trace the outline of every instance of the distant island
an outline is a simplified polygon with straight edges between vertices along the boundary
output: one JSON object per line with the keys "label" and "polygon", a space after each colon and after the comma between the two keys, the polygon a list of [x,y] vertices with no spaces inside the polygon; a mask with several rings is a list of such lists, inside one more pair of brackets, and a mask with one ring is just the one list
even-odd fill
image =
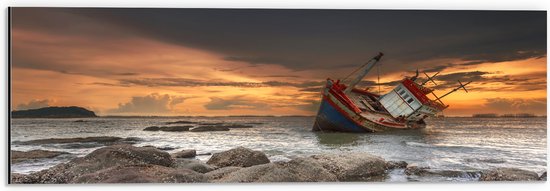
{"label": "distant island", "polygon": [[11,113],[13,118],[81,118],[98,117],[94,112],[81,107],[73,106],[68,107],[47,107],[36,109],[13,111]]}

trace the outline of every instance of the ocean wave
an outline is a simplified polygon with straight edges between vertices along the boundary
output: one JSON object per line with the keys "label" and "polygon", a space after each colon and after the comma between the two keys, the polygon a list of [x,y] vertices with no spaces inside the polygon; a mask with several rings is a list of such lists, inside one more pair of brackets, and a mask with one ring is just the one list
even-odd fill
{"label": "ocean wave", "polygon": [[426,144],[427,143],[411,142],[405,142],[404,141],[405,145],[409,146],[420,147],[427,147],[432,148],[437,147],[436,145]]}
{"label": "ocean wave", "polygon": [[463,161],[468,162],[470,163],[473,162],[492,163],[497,164],[506,163],[507,161],[503,159],[491,158],[468,158]]}

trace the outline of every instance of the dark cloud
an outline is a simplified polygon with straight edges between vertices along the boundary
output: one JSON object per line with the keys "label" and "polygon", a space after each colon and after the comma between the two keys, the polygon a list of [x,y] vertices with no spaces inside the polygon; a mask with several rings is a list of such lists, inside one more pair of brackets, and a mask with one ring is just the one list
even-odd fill
{"label": "dark cloud", "polygon": [[[100,8],[13,8],[13,28],[20,28],[55,34],[85,36],[98,42],[108,42],[115,39],[138,35],[170,43],[199,48],[220,53],[229,61],[242,61],[254,64],[275,64],[298,70],[326,68],[356,67],[373,56],[380,50],[387,54],[382,60],[386,72],[390,73],[424,67],[415,62],[441,58],[451,58],[465,61],[459,66],[466,66],[489,62],[499,62],[541,57],[546,55],[546,11],[467,11],[365,10],[337,10],[217,9],[162,9]],[[429,67],[426,72],[434,72],[459,65],[443,64]],[[30,67],[49,67],[36,65],[36,61],[27,61],[20,58],[16,66],[26,65]],[[59,65],[59,68],[70,71],[67,65]],[[15,50],[14,59],[25,55],[18,56]]]}
{"label": "dark cloud", "polygon": [[[473,71],[469,72],[459,72],[439,75],[434,78],[438,84],[434,86],[430,81],[426,84],[436,89],[445,89],[458,87],[459,83],[458,84],[459,79],[463,83],[471,81],[473,82],[467,86],[467,89],[475,91],[497,91],[501,92],[512,91],[521,91],[546,90],[546,72],[531,73],[523,75],[518,75],[488,76],[488,74],[494,74],[494,73],[479,71]],[[426,78],[419,78],[416,82],[422,82],[426,80]],[[492,87],[490,84],[498,84]]]}
{"label": "dark cloud", "polygon": [[247,9],[57,9],[52,11],[58,11],[85,16],[128,28],[137,33],[171,43],[181,44],[219,52],[228,55],[226,60],[243,61],[255,64],[262,63],[277,64],[296,69],[339,67],[355,63],[360,64],[379,51],[387,52],[386,62],[392,66],[436,58],[456,58],[472,62],[496,62],[538,57],[546,55],[546,11],[403,11],[386,10],[269,10]]}
{"label": "dark cloud", "polygon": [[173,112],[177,104],[183,103],[185,99],[189,99],[186,97],[178,96],[174,96],[166,94],[162,95],[160,94],[155,93],[145,96],[138,96],[132,97],[130,101],[126,103],[120,103],[117,108],[109,110],[108,113],[123,114],[165,114]]}
{"label": "dark cloud", "polygon": [[46,99],[40,100],[36,99],[38,100],[32,100],[26,103],[23,103],[16,106],[16,110],[23,110],[34,109],[46,107],[50,106],[51,100]]}
{"label": "dark cloud", "polygon": [[238,97],[228,98],[210,97],[210,102],[204,105],[205,108],[209,110],[227,110],[240,109],[263,110],[269,110],[270,108],[269,104],[252,99],[247,98],[243,96],[236,96]]}
{"label": "dark cloud", "polygon": [[[139,79],[121,79],[119,84],[122,86],[141,85],[139,86],[158,87],[166,86],[173,87],[186,87],[209,86],[221,86],[244,87],[262,87],[285,86],[304,88],[314,86],[319,86],[325,83],[320,81],[318,82],[310,81],[298,83],[277,81],[253,82],[241,82],[219,81],[209,81],[199,80],[184,78],[141,78]],[[95,83],[99,86],[101,84]]]}
{"label": "dark cloud", "polygon": [[542,113],[546,113],[546,98],[538,99],[519,99],[495,98],[486,99],[485,107],[492,110],[503,113],[535,113],[537,114]]}

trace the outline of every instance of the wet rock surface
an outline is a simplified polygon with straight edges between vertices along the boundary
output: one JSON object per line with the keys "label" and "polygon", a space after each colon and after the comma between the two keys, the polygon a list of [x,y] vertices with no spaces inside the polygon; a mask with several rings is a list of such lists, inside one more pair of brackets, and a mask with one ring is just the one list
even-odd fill
{"label": "wet rock surface", "polygon": [[544,174],[543,172],[539,178],[540,181],[547,181],[547,172],[544,172]]}
{"label": "wet rock surface", "polygon": [[[151,146],[137,147],[130,145],[111,145],[94,151],[84,157],[76,158],[66,163],[60,164],[48,169],[26,175],[22,174],[11,173],[11,183],[142,183],[198,183],[202,182],[223,183],[231,183],[240,182],[244,183],[265,182],[294,182],[385,181],[389,174],[398,173],[407,181],[437,180],[446,181],[478,180],[483,181],[527,181],[546,180],[546,173],[539,175],[534,172],[519,169],[507,168],[500,168],[483,171],[463,171],[432,169],[411,164],[407,165],[404,161],[386,161],[380,157],[364,153],[323,154],[306,157],[296,157],[289,161],[271,162],[263,152],[251,150],[243,147],[239,147],[215,154],[206,163],[197,159],[178,158],[179,155],[187,157],[196,154],[196,150],[184,150],[171,154]],[[45,151],[35,151],[41,153]]]}
{"label": "wet rock surface", "polygon": [[174,161],[168,153],[154,148],[146,147],[134,147],[130,145],[115,145],[98,149],[89,154],[84,157],[74,159],[66,163],[57,165],[52,168],[33,173],[24,178],[22,183],[70,183],[75,179],[86,174],[95,172],[103,169],[118,166],[149,164],[170,167],[174,165]]}
{"label": "wet rock surface", "polygon": [[116,166],[80,176],[71,181],[71,183],[193,183],[206,182],[207,180],[203,174],[187,169],[176,169],[163,166],[146,164],[138,165]]}
{"label": "wet rock surface", "polygon": [[326,169],[330,171],[331,173],[336,175],[339,181],[374,181],[379,180],[385,176],[386,161],[380,157],[372,155],[365,153],[348,153],[344,154],[332,154],[314,155],[310,157],[314,159],[319,163]]}
{"label": "wet rock surface", "polygon": [[406,168],[408,165],[409,164],[405,161],[388,161],[386,164],[385,168],[389,170],[390,169],[402,168]]}
{"label": "wet rock surface", "polygon": [[256,165],[269,163],[270,161],[264,153],[259,151],[254,151],[250,149],[242,147],[238,147],[233,149],[226,151],[218,153],[214,153],[211,158],[207,162],[207,164],[216,166],[220,167],[231,166],[248,167]]}
{"label": "wet rock surface", "polygon": [[52,158],[65,154],[69,154],[71,153],[57,151],[39,150],[33,150],[29,151],[10,151],[11,163],[17,163],[22,162],[28,160],[38,159],[47,158]]}
{"label": "wet rock surface", "polygon": [[188,125],[184,126],[153,126],[147,127],[142,131],[159,131],[172,132],[176,132],[189,131],[190,128],[194,126]]}
{"label": "wet rock surface", "polygon": [[189,130],[189,131],[194,132],[198,132],[215,131],[227,131],[231,130],[229,128],[225,126],[211,125],[208,125],[204,126],[199,126]]}
{"label": "wet rock surface", "polygon": [[214,170],[215,168],[216,167],[207,164],[199,160],[195,159],[185,159],[177,158],[176,160],[175,158],[175,163],[174,167],[176,168],[180,168],[192,170],[201,173],[206,173]]}
{"label": "wet rock surface", "polygon": [[479,180],[482,181],[532,181],[539,180],[539,177],[537,173],[530,171],[514,168],[497,168],[495,169],[494,169],[483,171]]}
{"label": "wet rock surface", "polygon": [[190,150],[182,150],[178,152],[172,154],[171,153],[172,157],[177,158],[195,158],[193,157],[197,156],[196,150],[188,149]]}

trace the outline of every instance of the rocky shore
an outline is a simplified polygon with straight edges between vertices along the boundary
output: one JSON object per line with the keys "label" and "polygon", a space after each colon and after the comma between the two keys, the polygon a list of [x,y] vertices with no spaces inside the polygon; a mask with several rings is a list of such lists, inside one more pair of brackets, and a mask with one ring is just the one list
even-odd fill
{"label": "rocky shore", "polygon": [[[537,173],[513,168],[500,168],[483,171],[444,171],[432,170],[427,167],[421,167],[401,161],[387,161],[380,157],[365,153],[322,154],[305,157],[297,157],[285,162],[271,162],[263,152],[241,147],[214,154],[206,163],[193,158],[197,155],[195,150],[182,150],[171,155],[166,152],[153,147],[137,147],[127,144],[116,144],[98,149],[87,155],[53,167],[48,169],[26,175],[22,174],[12,173],[10,182],[16,184],[54,184],[77,183],[232,183],[239,182],[243,183],[266,182],[341,182],[359,181],[363,182],[384,181],[390,172],[401,171],[408,176],[440,176],[445,177],[468,176],[475,177],[481,181],[546,181],[546,172],[539,176]],[[36,155],[49,157],[58,153],[50,153],[46,151],[37,151]]]}

